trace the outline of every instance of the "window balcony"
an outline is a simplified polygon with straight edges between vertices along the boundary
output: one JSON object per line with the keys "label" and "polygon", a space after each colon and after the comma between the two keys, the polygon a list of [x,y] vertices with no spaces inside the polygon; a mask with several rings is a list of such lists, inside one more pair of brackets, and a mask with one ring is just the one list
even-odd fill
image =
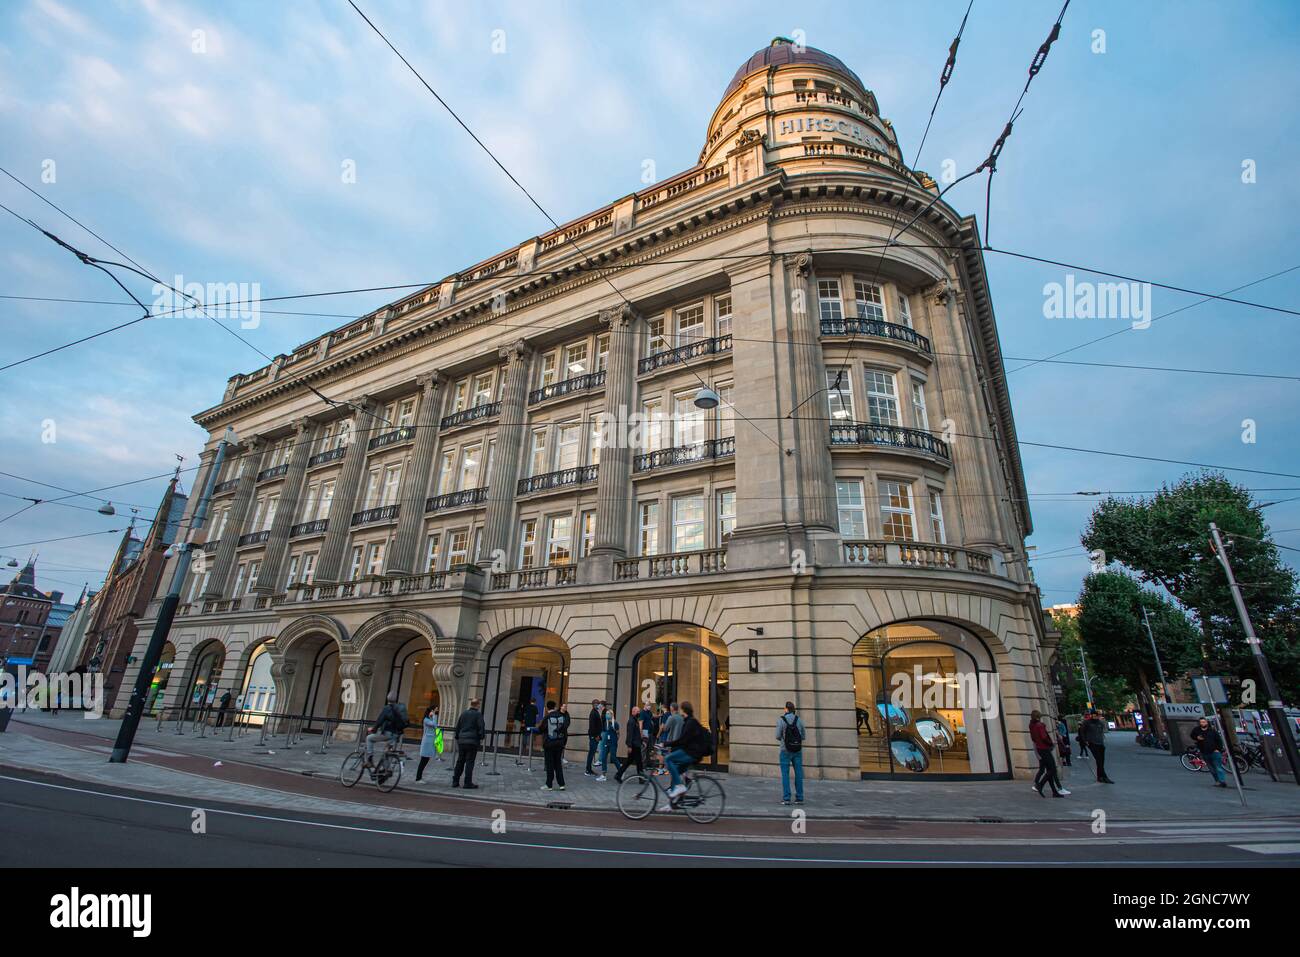
{"label": "window balcony", "polygon": [[841,320],[822,319],[820,325],[822,335],[840,337],[864,337],[888,339],[909,345],[928,355],[932,353],[929,339],[908,326],[870,319],[860,318],[846,318]]}
{"label": "window balcony", "polygon": [[500,415],[501,402],[493,402],[471,407],[441,418],[440,429],[445,430],[462,426],[477,421]]}
{"label": "window balcony", "polygon": [[693,359],[729,351],[732,349],[732,335],[726,335],[712,338],[694,340],[676,348],[654,353],[639,360],[638,369],[639,374],[646,374],[669,366],[688,363]]}
{"label": "window balcony", "polygon": [[353,527],[395,520],[399,514],[400,504],[391,504],[363,510],[353,514],[350,525]]}
{"label": "window balcony", "polygon": [[597,372],[588,373],[544,386],[529,393],[527,404],[531,405],[567,395],[577,394],[603,386],[606,380],[606,372],[602,370]]}
{"label": "window balcony", "polygon": [[328,526],[328,519],[320,519],[297,524],[291,527],[290,532],[290,538],[322,533],[326,531]]}
{"label": "window balcony", "polygon": [[249,545],[265,543],[269,539],[270,533],[269,528],[264,530],[256,531],[241,535],[238,541],[238,546],[243,547]]}
{"label": "window balcony", "polygon": [[239,482],[238,478],[216,484],[213,490],[213,495],[219,495],[234,491]]}
{"label": "window balcony", "polygon": [[564,564],[496,573],[490,576],[490,587],[492,591],[531,590],[577,584],[577,564]]}
{"label": "window balcony", "polygon": [[308,461],[308,467],[312,467],[337,460],[341,459],[345,456],[347,449],[346,444],[339,447],[321,452],[311,456]]}
{"label": "window balcony", "polygon": [[289,467],[288,462],[262,470],[263,471],[259,472],[256,479],[258,483],[283,476],[288,473]]}
{"label": "window balcony", "polygon": [[614,567],[614,581],[619,582],[687,577],[725,572],[727,568],[726,548],[718,548],[656,555],[616,561]]}
{"label": "window balcony", "polygon": [[488,490],[487,485],[476,488],[455,491],[432,497],[426,500],[426,512],[445,510],[480,504],[486,501]]}
{"label": "window balcony", "polygon": [[688,445],[658,450],[636,456],[634,460],[634,472],[642,472],[733,456],[735,452],[735,437],[725,437]]}
{"label": "window balcony", "polygon": [[846,425],[831,425],[830,430],[831,446],[871,446],[903,449],[925,453],[947,461],[951,460],[948,444],[923,430],[898,426],[853,423]]}
{"label": "window balcony", "polygon": [[203,544],[199,546],[205,553],[210,553],[216,551],[220,544],[221,539],[214,539],[203,542]]}
{"label": "window balcony", "polygon": [[387,447],[411,440],[415,434],[415,426],[406,425],[374,437],[369,440],[368,452]]}
{"label": "window balcony", "polygon": [[541,474],[521,479],[518,483],[517,494],[524,495],[569,486],[581,485],[597,480],[598,465],[589,465]]}
{"label": "window balcony", "polygon": [[899,541],[843,541],[843,562],[852,565],[895,566],[925,569],[941,569],[969,571],[985,574],[993,574],[992,558],[985,553],[959,547],[927,543]]}

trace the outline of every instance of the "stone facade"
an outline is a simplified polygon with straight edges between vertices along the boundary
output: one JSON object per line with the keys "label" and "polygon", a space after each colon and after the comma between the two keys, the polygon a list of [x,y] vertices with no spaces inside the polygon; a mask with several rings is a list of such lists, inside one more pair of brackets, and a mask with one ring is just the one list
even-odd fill
{"label": "stone facade", "polygon": [[[176,653],[166,705],[194,703],[197,662],[218,648],[223,663],[202,682],[243,695],[257,655],[269,655],[277,712],[349,719],[372,717],[388,688],[434,687],[446,723],[474,696],[486,699],[488,723],[503,730],[513,717],[512,662],[525,653],[557,656],[549,673],[580,726],[590,700],[645,701],[633,663],[652,637],[692,632],[719,665],[711,693],[726,701],[726,762],[732,773],[775,774],[774,720],[785,700],[796,700],[810,732],[804,761],[811,777],[854,778],[862,772],[855,648],[873,630],[906,622],[959,630],[995,672],[1001,712],[980,767],[987,774],[1033,773],[1027,713],[1047,706],[1041,597],[1026,572],[1024,541],[1032,526],[977,228],[939,200],[932,179],[909,169],[869,90],[833,56],[776,44],[744,65],[714,115],[699,165],[309,342],[270,366],[231,379],[221,403],[194,417],[211,434],[206,463],[229,425],[241,438],[216,486],[207,534],[170,637]],[[707,385],[722,401],[702,412],[694,396]]]}

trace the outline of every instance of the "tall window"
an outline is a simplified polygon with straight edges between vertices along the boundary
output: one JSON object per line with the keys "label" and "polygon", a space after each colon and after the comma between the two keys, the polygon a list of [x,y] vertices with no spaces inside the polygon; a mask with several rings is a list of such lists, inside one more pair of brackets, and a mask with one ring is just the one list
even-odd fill
{"label": "tall window", "polygon": [[314,577],[314,567],[317,556],[317,552],[309,552],[304,554],[302,563],[300,576],[298,580],[301,583],[308,584],[312,582]]}
{"label": "tall window", "polygon": [[377,542],[369,545],[367,560],[367,574],[371,576],[376,576],[381,575],[385,543],[383,542]]}
{"label": "tall window", "polygon": [[313,520],[315,516],[315,512],[319,490],[319,486],[315,482],[308,485],[304,498],[303,507],[300,513],[300,520],[305,522]]}
{"label": "tall window", "polygon": [[588,356],[588,344],[584,341],[565,347],[565,377],[570,378],[584,375],[589,371]]}
{"label": "tall window", "polygon": [[547,528],[547,565],[562,565],[569,564],[572,560],[573,515],[561,515],[549,517]]}
{"label": "tall window", "polygon": [[703,442],[705,438],[705,421],[704,410],[698,408],[694,403],[695,391],[673,396],[674,410],[674,427],[673,446],[690,446]]}
{"label": "tall window", "polygon": [[543,427],[532,431],[529,465],[529,476],[535,476],[545,473],[547,468],[547,429]]}
{"label": "tall window", "polygon": [[268,530],[272,527],[278,507],[279,497],[278,493],[268,496],[262,521],[257,530],[262,531]]}
{"label": "tall window", "polygon": [[537,523],[535,519],[528,519],[521,522],[520,540],[519,569],[532,569],[536,562],[537,540]]}
{"label": "tall window", "polygon": [[667,350],[669,345],[666,335],[665,317],[661,314],[651,317],[647,320],[648,342],[648,353],[652,355]]}
{"label": "tall window", "polygon": [[915,537],[911,490],[908,484],[894,481],[882,480],[879,483],[879,499],[883,538],[890,541],[914,541]]}
{"label": "tall window", "polygon": [[714,334],[719,337],[731,334],[732,316],[732,300],[730,295],[715,297],[714,304]]}
{"label": "tall window", "polygon": [[644,556],[655,555],[659,553],[659,537],[658,533],[659,515],[659,502],[645,502],[640,505],[639,512],[639,553]]}
{"label": "tall window", "polygon": [[596,340],[596,351],[594,371],[598,372],[606,369],[608,361],[608,357],[610,349],[610,333],[605,333],[598,336]]}
{"label": "tall window", "polygon": [[833,422],[847,423],[853,421],[854,414],[851,371],[845,368],[826,369],[826,378],[829,413]]}
{"label": "tall window", "polygon": [[363,549],[362,545],[354,545],[351,551],[349,570],[349,580],[354,581],[358,579],[360,575]]}
{"label": "tall window", "polygon": [[462,451],[461,465],[458,489],[463,490],[478,488],[480,484],[482,460],[482,447],[479,443],[465,447]]}
{"label": "tall window", "polygon": [[318,510],[316,516],[316,520],[327,519],[328,517],[334,495],[335,487],[335,480],[333,479],[322,482]]}
{"label": "tall window", "polygon": [[717,386],[717,393],[719,397],[719,403],[716,409],[716,437],[721,439],[735,437],[735,411],[732,403],[734,387],[731,383]]}
{"label": "tall window", "polygon": [[894,374],[876,370],[867,370],[865,374],[869,422],[874,425],[888,425],[895,426],[899,424],[897,399]]}
{"label": "tall window", "polygon": [[317,452],[324,452],[333,448],[332,441],[334,435],[335,427],[334,423],[328,423],[322,431],[320,437]]}
{"label": "tall window", "polygon": [[596,515],[594,510],[582,511],[581,520],[580,558],[589,556],[594,545],[595,537]]}
{"label": "tall window", "polygon": [[604,439],[606,416],[604,412],[596,414],[590,421],[590,429],[588,439],[588,452],[587,465],[599,465],[601,450]]}
{"label": "tall window", "polygon": [[259,576],[261,563],[260,560],[254,560],[249,562],[249,571],[247,585],[245,590],[245,594],[249,594],[253,593],[255,587]]}
{"label": "tall window", "polygon": [[540,380],[540,386],[544,388],[553,384],[557,381],[557,351],[552,351],[544,354],[541,361]]}
{"label": "tall window", "polygon": [[473,380],[472,399],[472,405],[476,407],[487,404],[492,401],[492,383],[493,375],[491,371],[476,375]]}
{"label": "tall window", "polygon": [[377,467],[369,471],[367,481],[366,488],[363,500],[363,508],[367,509],[375,507],[378,503],[378,497],[380,485],[380,471]]}
{"label": "tall window", "polygon": [[672,551],[678,552],[704,549],[705,543],[705,507],[703,495],[676,496],[672,500]]}
{"label": "tall window", "polygon": [[396,424],[401,427],[413,424],[416,404],[415,398],[410,398],[402,400],[398,407]]}
{"label": "tall window", "polygon": [[822,321],[841,321],[843,317],[843,308],[839,281],[835,279],[823,279],[818,281],[818,297],[820,317]]}
{"label": "tall window", "polygon": [[293,554],[290,558],[288,569],[288,575],[286,580],[289,585],[298,582],[297,575],[301,560],[301,555],[297,554]]}
{"label": "tall window", "polygon": [[580,423],[571,423],[557,426],[556,471],[575,468],[579,463],[581,447],[582,427]]}
{"label": "tall window", "polygon": [[847,540],[861,540],[867,538],[866,517],[863,484],[859,479],[836,479],[836,486],[839,529],[841,537]]}
{"label": "tall window", "polygon": [[676,334],[676,340],[678,347],[704,338],[705,328],[704,308],[702,304],[698,304],[689,307],[677,310],[675,314]]}
{"label": "tall window", "polygon": [[898,312],[900,323],[912,329],[913,323],[911,314],[909,301],[906,295],[900,292],[897,298]]}
{"label": "tall window", "polygon": [[437,484],[437,494],[441,495],[452,491],[455,456],[454,450],[442,452]]}
{"label": "tall window", "polygon": [[381,504],[386,506],[397,503],[402,468],[401,464],[389,465],[385,470]]}
{"label": "tall window", "polygon": [[925,399],[924,383],[916,379],[911,379],[911,389],[914,423],[917,428],[928,431],[929,425]]}
{"label": "tall window", "polygon": [[929,501],[932,537],[934,542],[940,544],[946,544],[946,538],[940,492],[932,490],[929,493]]}
{"label": "tall window", "polygon": [[875,283],[858,280],[854,283],[856,305],[859,317],[865,319],[879,321],[885,321],[885,316],[883,294],[881,287]]}
{"label": "tall window", "polygon": [[334,449],[348,446],[352,441],[354,425],[352,419],[345,419],[339,423],[338,429],[334,437]]}
{"label": "tall window", "polygon": [[452,532],[448,552],[448,568],[461,564],[465,564],[468,559],[469,535],[468,529],[460,529]]}
{"label": "tall window", "polygon": [[736,520],[736,490],[725,490],[717,493],[718,546],[722,546],[727,542],[735,528]]}
{"label": "tall window", "polygon": [[657,399],[643,401],[642,409],[642,443],[643,451],[648,452],[658,451],[662,447],[663,437],[662,422],[663,414],[661,401]]}
{"label": "tall window", "polygon": [[232,594],[237,597],[243,595],[243,586],[246,578],[247,568],[246,563],[240,563],[237,568],[237,573],[236,580]]}
{"label": "tall window", "polygon": [[428,534],[426,541],[426,571],[431,572],[436,571],[440,555],[441,532],[433,532]]}

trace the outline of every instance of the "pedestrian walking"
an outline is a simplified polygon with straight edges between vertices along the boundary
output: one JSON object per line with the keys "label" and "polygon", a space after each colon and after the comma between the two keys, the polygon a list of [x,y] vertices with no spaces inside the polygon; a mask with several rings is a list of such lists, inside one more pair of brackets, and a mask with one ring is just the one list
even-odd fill
{"label": "pedestrian walking", "polygon": [[1060,716],[1056,720],[1057,746],[1064,767],[1071,767],[1071,747],[1069,737],[1068,725],[1064,717]]}
{"label": "pedestrian walking", "polygon": [[1107,775],[1105,769],[1105,738],[1106,728],[1099,712],[1094,709],[1088,713],[1081,725],[1080,732],[1080,740],[1085,743],[1095,762],[1096,780],[1100,783],[1114,783]]}
{"label": "pedestrian walking", "polygon": [[806,729],[802,720],[797,714],[793,702],[787,701],[785,705],[785,711],[778,717],[776,727],[776,738],[779,743],[779,760],[783,795],[781,804],[789,806],[791,801],[790,773],[793,768],[795,785],[795,801],[801,805],[804,801],[804,782],[802,754],[803,741],[806,737]]}
{"label": "pedestrian walking", "polygon": [[1202,717],[1191,733],[1191,738],[1197,745],[1202,756],[1206,761],[1215,781],[1215,786],[1226,788],[1226,774],[1223,763],[1223,739],[1217,728],[1213,727],[1206,718]]}
{"label": "pedestrian walking", "polygon": [[441,731],[438,725],[438,714],[436,706],[431,705],[427,708],[422,720],[422,735],[419,753],[420,757],[416,772],[415,783],[422,783],[423,774],[430,760],[435,758],[442,762],[443,739]]}
{"label": "pedestrian walking", "polygon": [[478,785],[474,784],[472,780],[475,762],[485,734],[484,720],[480,709],[481,703],[479,699],[475,698],[470,701],[469,707],[458,718],[454,731],[457,748],[457,756],[453,771],[452,788],[462,787],[461,782],[463,776],[463,789],[477,789]]}
{"label": "pedestrian walking", "polygon": [[219,701],[219,706],[216,724],[216,728],[221,728],[225,723],[230,709],[233,696],[228,689],[221,697]]}
{"label": "pedestrian walking", "polygon": [[599,759],[600,763],[600,773],[595,780],[603,783],[607,778],[610,761],[614,763],[615,771],[619,771],[619,761],[617,756],[618,740],[620,727],[616,719],[612,708],[606,707],[602,715],[603,728],[601,738]]}
{"label": "pedestrian walking", "polygon": [[1088,746],[1084,736],[1083,720],[1087,718],[1085,713],[1084,718],[1081,718],[1076,735],[1076,740],[1080,747],[1079,756],[1084,759],[1090,759],[1091,755],[1089,753]]}
{"label": "pedestrian walking", "polygon": [[635,765],[638,774],[644,775],[644,767],[642,758],[643,728],[640,718],[642,709],[636,706],[632,706],[625,734],[626,758],[618,769],[614,779],[621,783],[625,774],[630,766]]}
{"label": "pedestrian walking", "polygon": [[1039,769],[1034,780],[1033,788],[1041,797],[1045,797],[1043,786],[1050,784],[1054,797],[1062,797],[1071,793],[1060,785],[1053,753],[1054,749],[1052,738],[1038,710],[1032,710],[1029,727],[1031,738],[1040,762]]}
{"label": "pedestrian walking", "polygon": [[553,784],[558,785],[558,790],[566,790],[563,771],[563,754],[567,741],[570,718],[566,708],[557,708],[555,701],[547,701],[547,713],[542,718],[540,729],[544,756],[546,779],[540,790],[551,791]]}
{"label": "pedestrian walking", "polygon": [[596,756],[603,730],[603,721],[602,708],[603,702],[599,699],[593,699],[591,711],[589,715],[588,732],[588,748],[584,776],[594,777],[593,760]]}

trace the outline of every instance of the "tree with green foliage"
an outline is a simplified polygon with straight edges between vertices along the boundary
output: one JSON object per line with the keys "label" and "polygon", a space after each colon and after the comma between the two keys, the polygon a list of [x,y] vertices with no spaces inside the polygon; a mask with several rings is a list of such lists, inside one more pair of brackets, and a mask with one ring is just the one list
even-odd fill
{"label": "tree with green foliage", "polygon": [[[1144,582],[1159,585],[1194,616],[1201,632],[1200,655],[1205,667],[1245,678],[1256,678],[1254,663],[1239,620],[1225,574],[1212,549],[1207,528],[1215,521],[1229,545],[1229,555],[1249,611],[1284,697],[1294,701],[1300,691],[1300,600],[1295,572],[1280,561],[1260,506],[1255,504],[1249,491],[1216,473],[1202,471],[1165,486],[1150,499],[1106,499],[1097,506],[1081,539],[1086,549],[1103,551],[1106,563],[1117,562],[1134,572]],[[1173,674],[1175,665],[1166,661],[1166,668]]]}

